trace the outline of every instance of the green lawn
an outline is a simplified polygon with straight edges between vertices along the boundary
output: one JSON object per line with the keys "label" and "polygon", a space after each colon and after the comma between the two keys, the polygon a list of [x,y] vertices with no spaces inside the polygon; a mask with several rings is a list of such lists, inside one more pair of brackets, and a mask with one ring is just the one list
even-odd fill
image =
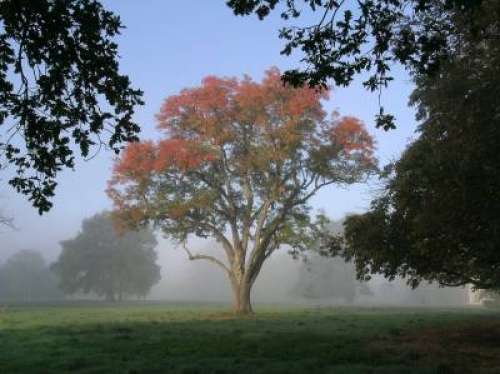
{"label": "green lawn", "polygon": [[481,309],[339,308],[326,309],[258,308],[255,317],[236,318],[221,306],[150,304],[134,304],[111,306],[87,305],[29,306],[0,309],[0,373],[30,372],[43,373],[70,372],[99,373],[297,373],[500,373],[500,313]]}

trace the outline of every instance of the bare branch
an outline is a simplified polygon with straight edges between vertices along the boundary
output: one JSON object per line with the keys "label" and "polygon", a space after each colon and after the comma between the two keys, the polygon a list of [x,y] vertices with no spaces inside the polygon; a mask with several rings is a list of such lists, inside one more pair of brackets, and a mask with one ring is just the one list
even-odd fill
{"label": "bare branch", "polygon": [[193,255],[186,246],[186,244],[182,242],[182,245],[188,256],[189,260],[206,260],[215,264],[222,268],[223,270],[227,272],[228,275],[231,275],[231,270],[220,260],[210,255],[196,254]]}

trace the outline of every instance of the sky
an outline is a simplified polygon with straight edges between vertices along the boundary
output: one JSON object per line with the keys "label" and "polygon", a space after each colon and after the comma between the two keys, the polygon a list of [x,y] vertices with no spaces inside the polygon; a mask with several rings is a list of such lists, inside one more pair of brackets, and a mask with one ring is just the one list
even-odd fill
{"label": "sky", "polygon": [[[134,85],[144,91],[145,105],[137,109],[135,120],[142,126],[142,139],[152,139],[160,137],[156,129],[155,116],[165,98],[178,92],[183,88],[199,85],[203,77],[209,75],[242,77],[244,73],[259,81],[268,67],[275,66],[282,70],[299,66],[299,56],[285,57],[279,54],[283,42],[277,37],[281,20],[276,16],[260,22],[256,17],[235,17],[223,0],[192,0],[174,1],[152,0],[105,0],[104,5],[118,14],[126,28],[118,39],[121,71],[129,76]],[[32,249],[41,251],[48,261],[53,261],[60,251],[59,242],[77,235],[83,219],[105,209],[111,209],[111,204],[104,191],[111,172],[113,157],[112,153],[102,152],[90,161],[79,160],[74,170],[66,170],[59,175],[53,210],[40,217],[23,196],[16,194],[3,180],[0,186],[0,210],[15,219],[16,230],[0,229],[0,263],[17,250]],[[353,115],[363,120],[378,143],[377,155],[382,165],[397,157],[415,134],[414,110],[406,105],[413,83],[401,68],[395,67],[393,73],[397,80],[383,93],[382,101],[385,108],[397,117],[398,129],[388,132],[374,127],[374,117],[378,110],[377,96],[364,90],[359,79],[349,88],[334,89],[330,100],[323,104],[328,111],[337,110],[343,115]],[[325,211],[330,217],[337,219],[350,212],[361,212],[366,209],[377,185],[374,181],[366,184],[326,189],[317,195],[312,202],[314,207]],[[158,248],[161,259],[179,264],[188,260],[178,255],[161,254],[172,246],[163,241]]]}

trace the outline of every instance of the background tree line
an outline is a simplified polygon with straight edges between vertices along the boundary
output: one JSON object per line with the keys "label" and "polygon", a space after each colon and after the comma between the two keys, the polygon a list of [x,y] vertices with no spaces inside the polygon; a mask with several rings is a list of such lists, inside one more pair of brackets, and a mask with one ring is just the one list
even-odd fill
{"label": "background tree line", "polygon": [[118,233],[114,227],[108,213],[101,213],[84,221],[81,232],[74,238],[61,242],[62,251],[57,260],[49,266],[39,252],[28,250],[20,251],[11,256],[0,268],[0,300],[31,302],[63,299],[65,295],[88,295],[96,297],[103,297],[108,301],[120,301],[132,297],[146,297],[152,286],[160,280],[160,267],[156,264],[157,256],[154,249],[157,243],[153,232],[147,229],[137,232]]}

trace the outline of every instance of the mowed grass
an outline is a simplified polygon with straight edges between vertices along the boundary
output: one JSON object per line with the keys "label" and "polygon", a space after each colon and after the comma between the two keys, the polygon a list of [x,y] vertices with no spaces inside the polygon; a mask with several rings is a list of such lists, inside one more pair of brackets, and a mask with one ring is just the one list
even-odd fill
{"label": "mowed grass", "polygon": [[50,373],[67,372],[98,373],[406,373],[500,373],[500,315],[496,312],[483,309],[339,308],[306,309],[286,308],[258,308],[254,316],[239,319],[222,306],[151,304],[133,304],[114,306],[88,305],[67,305],[36,307],[9,307],[0,311],[0,373]]}

